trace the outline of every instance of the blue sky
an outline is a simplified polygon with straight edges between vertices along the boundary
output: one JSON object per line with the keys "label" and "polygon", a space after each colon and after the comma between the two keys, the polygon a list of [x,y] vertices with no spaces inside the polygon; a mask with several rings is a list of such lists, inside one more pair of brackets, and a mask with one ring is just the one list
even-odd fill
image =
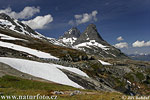
{"label": "blue sky", "polygon": [[[20,13],[21,14],[20,12],[27,7],[31,7],[32,8],[34,12],[25,18],[21,17],[17,20],[24,21],[29,24],[32,24],[32,27],[44,35],[51,37],[57,38],[62,35],[63,35],[64,31],[66,31],[72,27],[72,26],[76,26],[83,32],[87,25],[91,23],[97,24],[96,25],[98,30],[101,36],[109,43],[116,46],[126,53],[150,53],[150,0],[0,0],[0,12],[6,10],[10,9],[12,10],[7,13],[10,13],[15,12],[16,14]],[[47,20],[42,21],[46,23],[40,24],[44,26],[37,26],[37,27],[32,23],[31,22],[34,18],[38,19],[47,18]],[[80,18],[81,17],[79,21],[84,21],[81,23],[76,23],[77,19],[73,16],[80,15]],[[83,16],[86,12],[89,19],[85,21]],[[93,10],[94,11],[98,12],[94,15],[92,15]],[[72,20],[74,25],[68,23]],[[117,39],[118,37],[122,38],[118,41]],[[37,16],[42,16],[37,18],[36,18]]]}

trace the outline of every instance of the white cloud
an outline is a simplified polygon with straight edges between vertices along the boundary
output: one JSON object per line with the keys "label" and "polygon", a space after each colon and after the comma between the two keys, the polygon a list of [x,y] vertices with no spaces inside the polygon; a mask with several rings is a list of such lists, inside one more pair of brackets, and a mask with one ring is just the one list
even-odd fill
{"label": "white cloud", "polygon": [[76,15],[74,15],[75,20],[71,20],[70,19],[69,24],[73,25],[77,25],[82,24],[87,22],[94,21],[96,22],[97,21],[97,17],[95,16],[99,13],[96,11],[97,10],[93,11],[90,13],[89,14],[87,13]]}
{"label": "white cloud", "polygon": [[33,19],[26,21],[21,21],[24,23],[28,25],[33,29],[42,29],[46,27],[46,25],[53,21],[53,17],[49,14],[48,15],[42,16],[38,16]]}
{"label": "white cloud", "polygon": [[128,43],[126,42],[121,42],[114,45],[116,48],[128,48]]}
{"label": "white cloud", "polygon": [[117,41],[121,41],[125,39],[121,38],[123,37],[121,36],[117,38]]}
{"label": "white cloud", "polygon": [[144,42],[146,41],[138,41],[138,40],[131,45],[134,47],[145,47],[150,46],[150,41]]}
{"label": "white cloud", "polygon": [[35,14],[40,12],[40,8],[39,7],[35,8],[37,7],[27,7],[29,6],[25,7],[22,11],[18,12],[12,11],[13,10],[9,7],[5,9],[1,10],[0,9],[0,13],[4,13],[8,15],[13,18],[18,19],[26,19],[31,17]]}

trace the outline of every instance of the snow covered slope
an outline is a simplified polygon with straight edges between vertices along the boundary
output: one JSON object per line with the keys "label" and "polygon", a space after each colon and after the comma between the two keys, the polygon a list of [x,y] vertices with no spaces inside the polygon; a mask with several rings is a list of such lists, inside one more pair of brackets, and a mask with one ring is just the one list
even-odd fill
{"label": "snow covered slope", "polygon": [[53,64],[43,63],[32,61],[20,59],[13,58],[1,57],[0,58],[0,62],[7,64],[12,67],[20,71],[37,77],[45,79],[51,81],[61,84],[72,86],[78,88],[84,88],[82,87],[76,83],[72,81],[68,78],[66,74],[65,74],[60,70],[59,69],[59,68],[69,70],[67,71],[71,71],[75,73],[83,76],[88,77],[85,73],[80,70],[76,68],[72,68],[59,65]]}
{"label": "snow covered slope", "polygon": [[[12,18],[7,15],[3,13],[0,13],[0,29],[9,30],[16,32],[16,34],[24,35],[40,39],[42,39],[46,40],[51,43],[55,45],[64,46],[65,46],[65,45],[57,40],[58,39],[51,38],[44,36],[36,31],[35,31],[29,27],[29,26],[24,23],[22,23],[22,22]],[[12,38],[11,39],[12,41]],[[14,41],[14,38],[13,39]]]}
{"label": "snow covered slope", "polygon": [[47,53],[33,49],[25,47],[11,43],[4,42],[0,41],[0,46],[3,47],[8,48],[19,51],[25,52],[40,58],[47,58],[56,59],[60,59],[58,58],[53,56],[48,53]]}

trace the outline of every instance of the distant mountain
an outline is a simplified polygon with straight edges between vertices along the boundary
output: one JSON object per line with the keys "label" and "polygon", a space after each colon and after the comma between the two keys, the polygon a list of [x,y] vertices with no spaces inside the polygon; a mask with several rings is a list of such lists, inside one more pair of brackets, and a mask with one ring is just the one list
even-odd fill
{"label": "distant mountain", "polygon": [[131,54],[129,55],[128,55],[131,59],[136,60],[146,61],[150,61],[150,54]]}
{"label": "distant mountain", "polygon": [[96,40],[94,41],[107,45],[105,44],[109,44],[105,42],[99,34],[97,30],[95,25],[93,24],[89,24],[86,29],[80,36],[74,44],[74,45],[79,44],[85,42],[89,42],[91,40]]}
{"label": "distant mountain", "polygon": [[65,32],[64,36],[60,37],[59,41],[64,42],[62,43],[66,44],[75,49],[81,50],[89,54],[96,55],[102,57],[120,58],[127,58],[127,56],[123,54],[120,50],[112,46],[103,39],[98,32],[96,26],[93,24],[89,24],[86,29],[81,35],[80,32],[77,28],[71,28],[69,31]]}

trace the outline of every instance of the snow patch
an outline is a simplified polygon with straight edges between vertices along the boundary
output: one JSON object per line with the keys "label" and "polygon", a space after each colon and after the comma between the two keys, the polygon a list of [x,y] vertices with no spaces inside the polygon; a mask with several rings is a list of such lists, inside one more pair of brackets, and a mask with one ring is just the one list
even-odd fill
{"label": "snow patch", "polygon": [[[22,72],[32,75],[36,77],[42,78],[47,80],[61,84],[66,85],[72,86],[78,88],[84,88],[81,86],[69,79],[67,75],[57,68],[64,68],[66,67],[54,64],[42,63],[34,61],[19,59],[14,58],[0,57],[0,62],[7,64],[12,67]],[[75,68],[74,72],[76,72],[76,70],[78,75],[79,74],[85,75],[86,74],[82,74],[85,72],[79,71],[77,71]],[[65,68],[68,69],[68,67]],[[73,70],[72,68],[71,70]]]}
{"label": "snow patch", "polygon": [[76,68],[66,67],[59,65],[57,65],[57,68],[64,69],[75,73],[82,76],[89,77],[87,74],[80,70]]}
{"label": "snow patch", "polygon": [[113,65],[107,62],[101,61],[103,60],[97,60],[103,65]]}
{"label": "snow patch", "polygon": [[47,58],[56,59],[60,59],[58,58],[53,56],[48,53],[47,53],[33,49],[26,47],[25,47],[11,43],[4,42],[0,41],[0,46],[3,47],[9,48],[15,50],[25,52],[38,57],[41,58]]}
{"label": "snow patch", "polygon": [[71,44],[71,45],[78,39],[74,37],[70,38],[64,38],[59,40],[67,44]]}
{"label": "snow patch", "polygon": [[103,49],[104,50],[109,50],[108,46],[105,46],[99,43],[94,40],[90,40],[90,42],[86,42],[82,43],[79,44],[74,46],[76,48],[86,47],[89,48],[91,46],[95,46]]}

